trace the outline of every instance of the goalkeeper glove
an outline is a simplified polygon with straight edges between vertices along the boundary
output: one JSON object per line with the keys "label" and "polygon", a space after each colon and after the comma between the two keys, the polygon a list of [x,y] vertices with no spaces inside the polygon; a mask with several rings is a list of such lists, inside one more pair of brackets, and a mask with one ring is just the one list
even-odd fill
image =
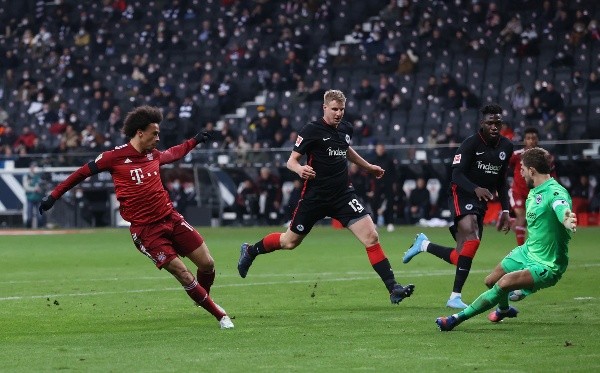
{"label": "goalkeeper glove", "polygon": [[197,144],[204,143],[209,140],[210,140],[211,136],[208,132],[204,131],[202,132],[200,132],[194,136],[194,140],[195,138],[197,142]]}
{"label": "goalkeeper glove", "polygon": [[577,219],[576,214],[571,211],[570,209],[566,209],[564,213],[563,224],[566,228],[572,232],[576,232]]}
{"label": "goalkeeper glove", "polygon": [[39,209],[40,214],[43,214],[45,210],[46,211],[52,208],[56,200],[52,195],[46,195],[42,200],[40,204]]}

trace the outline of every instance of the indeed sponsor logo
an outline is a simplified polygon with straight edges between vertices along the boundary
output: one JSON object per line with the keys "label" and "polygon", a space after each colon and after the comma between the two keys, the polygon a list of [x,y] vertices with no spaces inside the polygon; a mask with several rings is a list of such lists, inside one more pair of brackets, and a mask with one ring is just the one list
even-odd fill
{"label": "indeed sponsor logo", "polygon": [[482,163],[484,162],[478,161],[477,160],[477,165],[478,169],[485,171],[485,173],[489,173],[498,174],[501,168],[501,166],[497,165],[493,165],[489,163],[487,164]]}
{"label": "indeed sponsor logo", "polygon": [[328,155],[331,156],[339,156],[346,157],[347,151],[347,150],[336,149],[328,148]]}

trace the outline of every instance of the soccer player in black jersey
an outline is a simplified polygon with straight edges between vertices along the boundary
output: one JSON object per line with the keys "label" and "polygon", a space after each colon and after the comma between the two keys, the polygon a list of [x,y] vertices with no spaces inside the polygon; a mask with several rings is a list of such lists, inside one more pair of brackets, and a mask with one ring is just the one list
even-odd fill
{"label": "soccer player in black jersey", "polygon": [[[269,253],[281,249],[291,250],[299,246],[316,222],[327,216],[337,219],[342,225],[350,230],[366,248],[369,261],[382,280],[390,294],[391,303],[397,304],[413,293],[414,285],[403,286],[396,282],[391,266],[379,242],[379,238],[373,221],[355,193],[348,176],[348,161],[354,163],[377,178],[381,178],[386,171],[379,166],[369,163],[358,154],[350,145],[353,133],[351,124],[342,120],[344,114],[346,98],[340,90],[329,90],[324,95],[323,118],[310,122],[301,129],[286,166],[305,180],[301,198],[297,204],[286,233],[270,233],[253,245],[245,243],[241,245],[238,270],[241,277],[245,278],[250,267],[257,255]],[[302,164],[301,159],[305,154],[307,158],[306,163]]]}
{"label": "soccer player in black jersey", "polygon": [[466,308],[467,306],[462,300],[461,292],[469,274],[473,259],[479,246],[483,231],[483,218],[487,209],[487,202],[495,198],[496,193],[503,209],[497,227],[507,233],[510,228],[508,186],[506,180],[508,164],[513,152],[513,143],[499,133],[502,121],[502,108],[494,103],[483,107],[481,111],[483,117],[480,123],[481,127],[477,133],[465,139],[455,154],[452,164],[453,171],[450,186],[449,206],[455,223],[449,228],[457,244],[455,248],[438,245],[430,242],[423,233],[418,234],[414,242],[403,257],[403,262],[407,263],[417,254],[426,251],[456,266],[456,273],[452,292],[446,306],[453,308]]}

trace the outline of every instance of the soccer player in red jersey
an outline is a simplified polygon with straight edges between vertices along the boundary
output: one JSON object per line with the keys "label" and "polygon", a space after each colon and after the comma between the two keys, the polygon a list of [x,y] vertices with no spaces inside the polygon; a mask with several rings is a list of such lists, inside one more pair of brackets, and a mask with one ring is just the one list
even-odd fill
{"label": "soccer player in red jersey", "polygon": [[[524,134],[524,148],[515,151],[509,161],[509,165],[513,172],[513,180],[511,188],[512,194],[511,202],[515,217],[513,228],[515,232],[517,243],[519,246],[524,244],[526,237],[526,227],[525,204],[529,189],[521,173],[521,158],[523,153],[528,149],[537,147],[539,135],[537,128],[531,127],[525,129]],[[551,165],[551,176],[555,177],[554,169],[554,165]]]}
{"label": "soccer player in red jersey", "polygon": [[[215,277],[214,261],[202,236],[175,210],[167,192],[163,187],[159,169],[161,165],[174,162],[182,158],[198,144],[206,141],[210,136],[204,131],[180,144],[161,152],[155,148],[159,140],[159,125],[163,118],[160,108],[148,106],[141,106],[128,113],[123,126],[123,133],[130,139],[128,143],[102,153],[94,160],[87,163],[74,172],[42,200],[39,213],[49,210],[63,194],[90,176],[104,171],[111,172],[122,217],[131,223],[130,230],[133,242],[137,249],[153,261],[157,268],[167,270],[179,281],[191,299],[198,305],[210,312],[219,322],[222,329],[233,328],[233,324],[227,313],[210,298],[209,293]],[[181,259],[181,255],[187,257],[197,266],[196,276],[189,270]]]}

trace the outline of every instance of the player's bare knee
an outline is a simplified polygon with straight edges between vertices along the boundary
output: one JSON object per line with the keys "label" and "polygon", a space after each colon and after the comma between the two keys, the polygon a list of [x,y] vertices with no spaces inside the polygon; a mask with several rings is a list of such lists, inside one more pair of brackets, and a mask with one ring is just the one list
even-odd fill
{"label": "player's bare knee", "polygon": [[506,276],[502,276],[496,283],[499,288],[505,291],[507,291],[510,285],[511,285],[511,281]]}
{"label": "player's bare knee", "polygon": [[487,288],[492,288],[496,282],[495,276],[494,276],[491,274],[484,279],[484,283]]}
{"label": "player's bare knee", "polygon": [[187,285],[194,281],[195,278],[193,274],[186,268],[175,268],[168,267],[164,268],[167,269],[181,284],[186,285]]}
{"label": "player's bare knee", "polygon": [[302,241],[300,240],[282,240],[281,243],[281,248],[285,250],[292,250],[299,246]]}
{"label": "player's bare knee", "polygon": [[379,242],[379,237],[378,232],[374,229],[372,230],[371,230],[362,238],[363,244],[367,247],[373,246]]}
{"label": "player's bare knee", "polygon": [[213,258],[211,257],[209,257],[205,259],[198,265],[198,269],[203,272],[212,272],[214,269],[215,263]]}

